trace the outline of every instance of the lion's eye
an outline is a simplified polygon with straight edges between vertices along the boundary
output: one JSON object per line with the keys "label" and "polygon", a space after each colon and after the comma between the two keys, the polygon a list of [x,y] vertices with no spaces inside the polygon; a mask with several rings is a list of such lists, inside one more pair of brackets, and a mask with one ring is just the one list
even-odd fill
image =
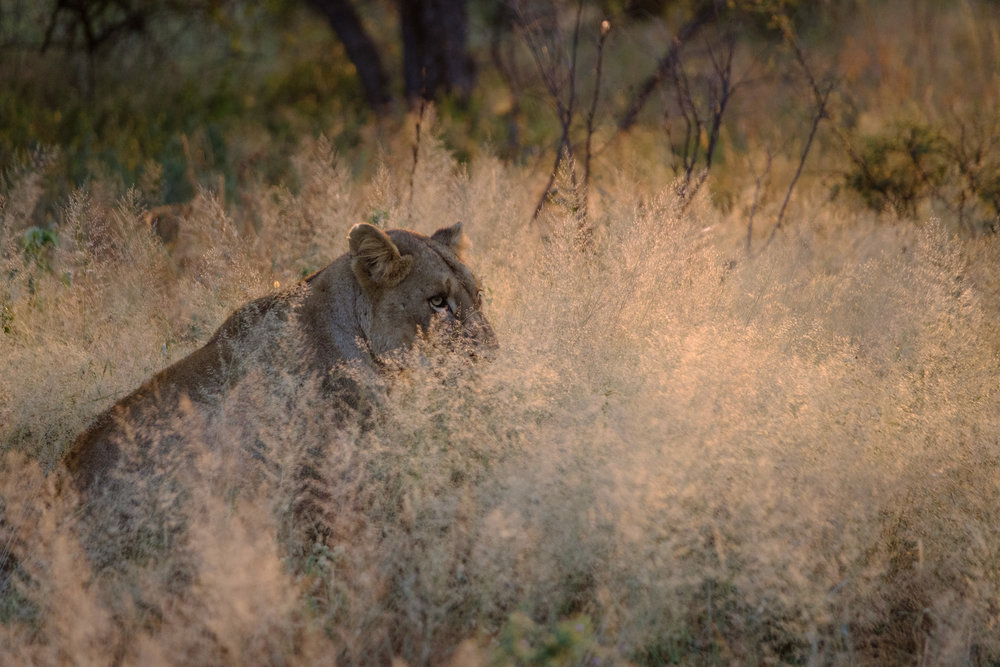
{"label": "lion's eye", "polygon": [[445,312],[448,308],[448,304],[447,297],[443,295],[437,295],[430,298],[428,301],[433,310],[437,312]]}

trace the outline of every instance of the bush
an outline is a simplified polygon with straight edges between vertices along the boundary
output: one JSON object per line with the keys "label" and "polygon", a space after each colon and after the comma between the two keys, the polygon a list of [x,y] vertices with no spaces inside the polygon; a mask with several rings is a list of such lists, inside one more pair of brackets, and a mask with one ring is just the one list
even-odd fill
{"label": "bush", "polygon": [[902,216],[914,216],[922,205],[931,202],[956,216],[961,229],[973,232],[996,231],[1000,216],[1000,161],[993,159],[992,147],[1000,138],[995,129],[988,131],[981,121],[968,125],[958,122],[956,128],[935,128],[920,124],[900,123],[887,133],[866,137],[856,162],[845,178],[847,186],[859,194],[870,209],[880,211],[888,209]]}

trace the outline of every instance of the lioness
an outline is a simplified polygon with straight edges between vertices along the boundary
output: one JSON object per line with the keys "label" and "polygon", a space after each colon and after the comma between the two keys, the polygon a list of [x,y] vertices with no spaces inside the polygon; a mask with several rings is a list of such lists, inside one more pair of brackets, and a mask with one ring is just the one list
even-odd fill
{"label": "lioness", "polygon": [[[411,346],[423,331],[466,345],[474,353],[496,347],[496,337],[482,310],[482,297],[478,281],[458,256],[463,237],[461,222],[427,237],[404,229],[385,232],[369,224],[358,224],[349,231],[349,252],[286,292],[260,298],[235,311],[219,328],[206,345],[162,371],[96,418],[88,430],[78,437],[63,459],[74,481],[85,497],[106,492],[125,460],[136,461],[150,458],[142,451],[151,447],[154,436],[143,431],[149,425],[177,412],[179,404],[212,406],[232,392],[257,363],[295,363],[284,371],[323,378],[339,365],[349,363],[377,370],[392,351]],[[290,329],[297,342],[293,356],[275,357]]]}

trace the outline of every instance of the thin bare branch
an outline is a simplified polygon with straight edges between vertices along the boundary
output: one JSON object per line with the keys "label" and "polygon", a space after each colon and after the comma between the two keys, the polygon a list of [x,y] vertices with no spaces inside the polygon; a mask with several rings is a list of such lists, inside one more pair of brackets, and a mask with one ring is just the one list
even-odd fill
{"label": "thin bare branch", "polygon": [[765,247],[770,244],[777,233],[782,227],[785,213],[795,187],[800,177],[820,123],[827,115],[827,101],[833,88],[832,83],[819,100],[819,104],[806,142],[803,148],[796,171],[788,187],[777,217],[776,223],[766,242]]}
{"label": "thin bare branch", "polygon": [[603,56],[605,42],[610,30],[610,23],[606,20],[602,20],[600,27],[600,32],[598,40],[596,70],[593,94],[586,121],[586,133],[583,182],[585,215],[588,195],[591,170],[592,146],[592,139],[594,132],[594,124],[600,92],[602,74]]}
{"label": "thin bare branch", "polygon": [[[560,87],[557,83],[555,68],[546,68],[540,57],[545,50],[529,42],[529,46],[545,80],[556,104],[561,126],[561,134],[553,164],[547,183],[538,200],[531,219],[533,222],[539,216],[549,195],[565,153],[567,157],[573,157],[573,148],[570,135],[572,123],[575,112],[576,94],[575,87],[579,34],[580,30],[583,5],[583,0],[579,0],[577,9],[568,75],[569,87],[568,100],[564,103],[562,99]],[[575,180],[575,169],[572,176]]]}
{"label": "thin bare branch", "polygon": [[709,0],[700,5],[694,16],[682,26],[674,38],[668,51],[660,59],[655,70],[642,84],[633,98],[619,123],[619,132],[626,132],[637,122],[639,114],[654,91],[672,71],[676,66],[683,46],[688,42],[706,25],[716,19],[725,6],[725,2],[721,0]]}
{"label": "thin bare branch", "polygon": [[770,148],[766,148],[767,157],[763,171],[759,173],[754,172],[755,186],[750,210],[748,215],[746,243],[746,250],[749,255],[751,251],[754,220],[760,202],[762,186],[763,181],[770,172],[773,161],[773,154]]}

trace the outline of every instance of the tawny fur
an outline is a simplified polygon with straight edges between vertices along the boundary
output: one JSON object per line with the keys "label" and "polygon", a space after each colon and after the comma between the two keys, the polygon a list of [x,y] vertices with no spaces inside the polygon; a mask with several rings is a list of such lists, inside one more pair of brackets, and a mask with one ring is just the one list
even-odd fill
{"label": "tawny fur", "polygon": [[[63,457],[76,485],[85,493],[100,485],[124,459],[123,448],[144,448],[143,426],[177,412],[180,403],[210,407],[241,382],[256,362],[271,355],[282,363],[290,362],[274,352],[288,337],[297,340],[294,368],[281,369],[288,373],[324,377],[346,361],[377,371],[383,356],[412,344],[420,331],[452,331],[473,345],[484,349],[496,346],[493,330],[482,313],[478,281],[458,256],[463,238],[460,222],[429,237],[405,230],[384,232],[369,224],[358,224],[349,232],[350,251],[291,290],[258,299],[238,309],[222,324],[206,345],[165,369],[97,417]],[[448,308],[434,308],[443,298]]]}

